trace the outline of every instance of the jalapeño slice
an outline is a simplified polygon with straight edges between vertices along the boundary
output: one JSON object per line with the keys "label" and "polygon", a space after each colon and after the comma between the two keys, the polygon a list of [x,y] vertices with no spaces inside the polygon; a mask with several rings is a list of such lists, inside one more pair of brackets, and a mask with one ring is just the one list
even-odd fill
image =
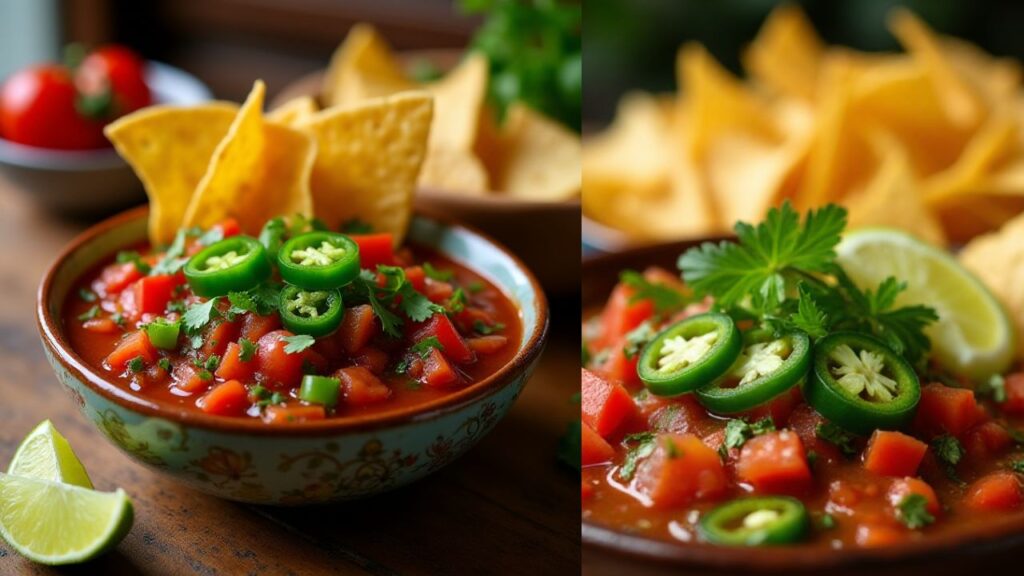
{"label": "jalape\u00f1o slice", "polygon": [[815,347],[812,373],[808,378],[804,390],[805,400],[824,417],[851,432],[866,435],[877,429],[893,430],[903,427],[913,418],[921,393],[918,377],[913,369],[903,358],[874,337],[858,333],[836,332],[818,341]]}
{"label": "jalape\u00f1o slice", "polygon": [[811,348],[808,336],[801,331],[794,331],[772,340],[770,334],[759,334],[745,346],[729,372],[710,386],[699,389],[695,392],[700,403],[711,411],[724,414],[731,414],[748,410],[765,403],[788,391],[799,383],[807,374],[811,361]]}
{"label": "jalape\u00f1o slice", "polygon": [[258,238],[260,242],[265,248],[267,257],[271,262],[276,262],[280,248],[281,248],[287,229],[284,219],[280,217],[276,217],[266,222],[261,231]]}
{"label": "jalape\u00f1o slice", "polygon": [[279,249],[277,260],[281,277],[287,282],[308,290],[327,290],[339,288],[349,283],[358,276],[360,268],[359,248],[355,241],[344,235],[330,232],[316,231],[297,236],[284,243]]}
{"label": "jalape\u00f1o slice", "polygon": [[331,333],[339,326],[343,318],[343,306],[342,297],[339,291],[335,289],[329,290],[307,291],[293,285],[287,285],[282,292],[279,308],[282,323],[287,330],[297,334],[305,334],[316,337]]}
{"label": "jalape\u00f1o slice", "polygon": [[800,501],[790,497],[774,496],[746,497],[733,500],[714,508],[703,516],[698,525],[698,531],[701,537],[709,543],[728,546],[755,546],[789,544],[801,541],[807,534],[809,523],[808,515],[804,506]]}
{"label": "jalape\u00f1o slice", "polygon": [[244,291],[258,284],[271,275],[271,267],[266,257],[264,248],[256,239],[249,236],[239,235],[218,242],[202,250],[190,258],[184,268],[184,273],[193,292],[204,297],[222,296],[233,291]]}
{"label": "jalape\u00f1o slice", "polygon": [[715,312],[710,312],[690,317],[672,325],[660,333],[643,348],[637,367],[638,375],[650,392],[663,396],[674,396],[689,392],[712,383],[729,369],[737,358],[742,347],[742,338],[732,319],[727,315]]}

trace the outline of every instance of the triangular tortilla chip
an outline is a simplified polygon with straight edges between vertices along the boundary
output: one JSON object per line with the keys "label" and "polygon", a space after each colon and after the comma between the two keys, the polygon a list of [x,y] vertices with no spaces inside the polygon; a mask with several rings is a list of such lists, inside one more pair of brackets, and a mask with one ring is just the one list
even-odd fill
{"label": "triangular tortilla chip", "polygon": [[743,55],[744,66],[756,80],[780,93],[809,100],[813,99],[817,84],[821,58],[826,48],[801,9],[792,5],[781,5],[771,12],[755,39]]}
{"label": "triangular tortilla chip", "polygon": [[494,188],[501,193],[524,200],[553,201],[565,200],[579,194],[581,187],[581,143],[577,135],[559,123],[549,119],[520,103],[516,103],[509,108],[503,129],[501,170],[493,182]]}
{"label": "triangular tortilla chip", "polygon": [[425,159],[419,175],[418,183],[421,187],[447,191],[454,191],[466,194],[479,196],[486,195],[490,188],[487,173],[481,161],[470,152],[447,147],[436,147],[430,149]]}
{"label": "triangular tortilla chip", "polygon": [[105,133],[121,156],[129,163],[142,182],[149,197],[149,238],[154,247],[171,242],[182,222],[189,203],[197,186],[205,173],[215,150],[228,131],[239,109],[235,104],[215,102],[193,107],[159,106],[150,107],[115,121],[106,127]]}
{"label": "triangular tortilla chip", "polygon": [[440,80],[422,87],[434,96],[434,117],[430,138],[430,149],[445,147],[468,152],[472,150],[476,140],[481,113],[484,109],[488,79],[488,62],[485,56],[475,52],[468,55],[459,65]]}
{"label": "triangular tortilla chip", "polygon": [[354,218],[367,222],[375,231],[392,233],[396,247],[402,243],[410,219],[416,182],[425,156],[432,115],[432,98],[426,92],[410,92],[385,98],[370,100],[354,106],[328,109],[315,115],[302,126],[313,135],[319,146],[311,180],[315,215],[331,227],[337,227]]}
{"label": "triangular tortilla chip", "polygon": [[265,121],[262,115],[265,85],[257,80],[252,91],[240,109],[229,130],[214,152],[213,158],[186,211],[183,225],[207,228],[230,216],[236,218],[245,233],[256,234],[268,219],[284,214],[301,214],[310,218],[313,214],[309,181],[316,150],[314,140],[300,131]]}
{"label": "triangular tortilla chip", "polygon": [[582,152],[582,163],[584,174],[589,178],[620,178],[636,182],[663,180],[668,177],[669,167],[673,160],[670,150],[672,118],[678,111],[666,97],[657,97],[643,92],[632,92],[624,96],[619,103],[614,121],[608,129],[588,140]]}
{"label": "triangular tortilla chip", "polygon": [[266,120],[278,123],[290,127],[294,127],[302,123],[318,111],[318,107],[314,99],[309,96],[300,96],[292,99],[282,104],[265,115]]}
{"label": "triangular tortilla chip", "polygon": [[345,40],[333,55],[324,79],[322,91],[323,102],[328,106],[353,104],[365,99],[390,95],[399,92],[412,89],[414,85],[408,78],[387,43],[374,27],[366,24],[357,24],[351,28]]}

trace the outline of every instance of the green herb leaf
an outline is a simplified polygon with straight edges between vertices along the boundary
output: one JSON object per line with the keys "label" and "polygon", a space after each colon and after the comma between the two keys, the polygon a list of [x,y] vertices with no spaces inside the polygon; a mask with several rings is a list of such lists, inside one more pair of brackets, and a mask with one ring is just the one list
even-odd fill
{"label": "green herb leaf", "polygon": [[429,358],[431,349],[436,349],[443,352],[444,351],[444,347],[436,336],[430,336],[416,343],[410,347],[410,352],[418,355],[422,359]]}
{"label": "green herb leaf", "polygon": [[976,395],[982,398],[988,398],[997,403],[1002,403],[1006,401],[1006,397],[1005,380],[1003,376],[999,374],[995,374],[979,385],[976,391]]}
{"label": "green herb leaf", "polygon": [[145,262],[137,251],[119,251],[116,256],[116,262],[121,264],[128,263],[132,263],[141,274],[145,275],[150,273],[151,269],[149,264]]}
{"label": "green herb leaf", "polygon": [[282,340],[287,343],[284,349],[285,352],[289,354],[295,354],[303,351],[312,346],[315,342],[315,338],[312,336],[304,334],[301,334],[283,338]]}
{"label": "green herb leaf", "polygon": [[640,461],[654,453],[655,446],[656,435],[650,432],[644,432],[626,436],[623,441],[629,448],[617,474],[624,480],[630,480],[633,476]]}
{"label": "green herb leaf", "polygon": [[81,288],[78,292],[80,299],[86,302],[95,302],[97,299],[97,295],[92,291],[85,288]]}
{"label": "green herb leaf", "polygon": [[483,282],[479,281],[471,281],[465,286],[468,291],[472,294],[476,294],[484,290],[485,286]]}
{"label": "green herb leaf", "polygon": [[1010,461],[1007,465],[1010,469],[1017,473],[1024,474],[1024,459],[1015,459],[1017,460]]}
{"label": "green herb leaf", "polygon": [[474,331],[482,335],[488,335],[502,331],[506,328],[505,324],[499,322],[492,325],[488,325],[483,321],[478,319],[473,322]]}
{"label": "green herb leaf", "polygon": [[776,430],[774,423],[769,416],[757,421],[752,424],[741,418],[731,419],[726,423],[723,447],[725,452],[730,449],[742,447],[747,440],[755,436],[772,432]]}
{"label": "green herb leaf", "polygon": [[454,277],[454,271],[450,270],[441,270],[436,268],[429,262],[424,262],[422,267],[427,277],[437,281],[450,282]]}
{"label": "green herb leaf", "polygon": [[648,281],[642,274],[632,270],[626,270],[620,273],[620,281],[634,290],[633,294],[630,298],[630,302],[645,301],[650,301],[657,313],[662,314],[679,310],[683,308],[694,301],[693,297],[667,284]]}
{"label": "green herb leaf", "polygon": [[920,529],[933,523],[936,519],[927,511],[928,503],[927,498],[920,494],[912,493],[904,497],[898,506],[898,516],[901,522],[910,529],[915,530]]}
{"label": "green herb leaf", "polygon": [[645,320],[633,330],[626,334],[623,352],[627,359],[631,359],[637,356],[643,347],[656,337],[658,333],[654,328],[653,323],[649,320]]}
{"label": "green herb leaf", "polygon": [[205,369],[211,371],[216,371],[220,364],[221,358],[216,355],[212,355],[208,357],[204,364]]}
{"label": "green herb leaf", "polygon": [[158,360],[157,365],[163,370],[168,373],[172,371],[171,363],[169,359],[165,357],[163,357]]}
{"label": "green herb leaf", "polygon": [[251,341],[245,338],[241,338],[238,342],[240,348],[239,359],[244,362],[247,362],[253,359],[256,351],[256,345]]}
{"label": "green herb leaf", "polygon": [[77,316],[78,321],[84,321],[82,322],[96,318],[100,312],[100,308],[98,305],[94,305],[85,312]]}
{"label": "green herb leaf", "polygon": [[962,459],[965,451],[959,441],[953,436],[948,434],[944,434],[933,439],[930,444],[930,448],[943,467],[948,477],[957,482],[961,482],[956,471],[956,467]]}
{"label": "green herb leaf", "polygon": [[215,307],[219,298],[215,297],[204,302],[192,305],[185,313],[182,318],[187,333],[193,335],[204,328],[210,321],[218,315],[218,311]]}
{"label": "green herb leaf", "polygon": [[846,456],[852,456],[858,453],[858,449],[856,445],[856,436],[847,432],[837,425],[831,422],[826,422],[819,425],[816,429],[816,436],[834,445]]}
{"label": "green herb leaf", "polygon": [[144,369],[144,361],[142,356],[136,356],[128,361],[127,366],[130,371],[134,373],[138,373]]}

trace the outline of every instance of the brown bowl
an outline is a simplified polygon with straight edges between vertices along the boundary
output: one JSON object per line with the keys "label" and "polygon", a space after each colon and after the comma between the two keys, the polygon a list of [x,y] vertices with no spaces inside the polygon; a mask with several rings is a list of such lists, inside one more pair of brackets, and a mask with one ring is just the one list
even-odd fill
{"label": "brown bowl", "polygon": [[[116,446],[137,462],[216,496],[253,503],[300,504],[359,498],[379,493],[426,476],[465,452],[495,426],[515,401],[540,357],[546,341],[548,318],[547,302],[536,280],[520,260],[489,238],[465,227],[417,215],[410,226],[411,242],[428,247],[488,278],[519,306],[524,331],[511,360],[491,376],[429,403],[370,415],[268,426],[255,419],[222,417],[184,410],[180,406],[135,394],[110,380],[106,372],[90,365],[67,343],[62,314],[65,299],[79,278],[119,250],[136,245],[146,239],[148,209],[141,206],[100,223],[76,238],[52,263],[39,288],[36,311],[44,351],[59,379],[85,416]],[[307,466],[312,458],[321,464]]]}
{"label": "brown bowl", "polygon": [[[583,573],[589,575],[668,575],[679,576],[712,574],[807,575],[850,576],[869,574],[873,576],[961,575],[1013,564],[1024,550],[1024,511],[1015,513],[994,514],[983,523],[974,523],[965,527],[949,527],[946,531],[890,548],[832,550],[820,547],[726,548],[699,543],[672,542],[641,537],[584,520],[582,524]],[[649,266],[660,266],[674,271],[678,256],[686,250],[708,240],[717,241],[722,238],[708,238],[635,248],[584,260],[582,270],[582,310],[597,310],[604,303],[623,269],[643,269]]]}
{"label": "brown bowl", "polygon": [[[555,295],[574,294],[578,288],[581,227],[580,222],[581,205],[579,199],[560,202],[543,202],[519,200],[497,195],[468,195],[449,191],[423,188],[417,191],[415,203],[417,210],[434,215],[449,217],[482,229],[513,250],[531,267],[546,290]],[[293,98],[305,96],[319,97],[325,71],[315,71],[299,78],[285,87],[271,102],[271,109]],[[406,52],[400,55],[402,62],[410,68],[420,62],[428,62],[443,71],[453,68],[463,56],[460,50],[421,50]]]}

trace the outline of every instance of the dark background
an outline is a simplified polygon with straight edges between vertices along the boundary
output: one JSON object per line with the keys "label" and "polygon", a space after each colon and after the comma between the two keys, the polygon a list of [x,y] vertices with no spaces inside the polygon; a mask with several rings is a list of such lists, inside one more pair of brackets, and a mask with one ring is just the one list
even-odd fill
{"label": "dark background", "polygon": [[[736,73],[740,72],[739,56],[746,45],[752,40],[771,9],[782,2],[771,0],[584,0],[584,121],[592,125],[602,125],[610,119],[620,95],[628,90],[675,91],[674,66],[677,48],[685,41],[697,41],[704,44],[719,61]],[[938,31],[971,40],[990,53],[1024,58],[1024,2],[985,0],[805,0],[791,3],[801,6],[825,41],[870,51],[895,51],[899,46],[886,27],[886,16],[893,7],[906,5]]]}

